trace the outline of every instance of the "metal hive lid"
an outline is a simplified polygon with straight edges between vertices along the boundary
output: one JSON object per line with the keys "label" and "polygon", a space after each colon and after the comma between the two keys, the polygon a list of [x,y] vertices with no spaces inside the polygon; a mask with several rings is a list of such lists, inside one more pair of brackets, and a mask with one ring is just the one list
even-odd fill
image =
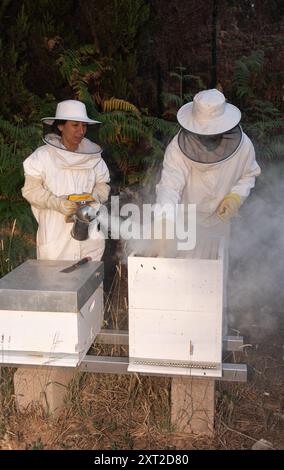
{"label": "metal hive lid", "polygon": [[103,279],[103,263],[95,261],[89,262],[70,273],[62,273],[61,270],[73,264],[72,261],[28,260],[16,268],[0,280],[0,310],[46,311],[53,312],[78,312],[88,299],[101,283]]}

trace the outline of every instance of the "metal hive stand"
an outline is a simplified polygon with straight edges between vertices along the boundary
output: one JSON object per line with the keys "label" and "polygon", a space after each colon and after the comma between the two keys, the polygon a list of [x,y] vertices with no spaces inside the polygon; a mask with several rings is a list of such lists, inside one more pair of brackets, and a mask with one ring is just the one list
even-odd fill
{"label": "metal hive stand", "polygon": [[[86,355],[79,367],[82,371],[87,372],[121,374],[130,374],[127,369],[129,364],[129,357],[98,356],[94,355]],[[100,344],[117,345],[128,345],[129,339],[128,330],[112,330],[102,329],[96,338],[96,342]],[[223,363],[222,366],[223,376],[217,380],[230,381],[247,382],[247,367],[245,364]],[[223,352],[232,351],[230,352],[242,351],[243,343],[243,336],[226,336],[223,340]],[[161,376],[161,374],[155,373],[148,373],[144,375]],[[173,376],[170,374],[163,374],[163,376]]]}

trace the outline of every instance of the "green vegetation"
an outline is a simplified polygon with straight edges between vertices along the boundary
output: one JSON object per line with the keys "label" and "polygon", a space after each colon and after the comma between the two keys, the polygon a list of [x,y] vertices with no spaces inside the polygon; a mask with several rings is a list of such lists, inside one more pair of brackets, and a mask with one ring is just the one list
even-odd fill
{"label": "green vegetation", "polygon": [[[22,162],[41,142],[40,117],[53,115],[57,101],[74,97],[85,102],[89,115],[103,123],[98,128],[97,139],[104,149],[104,157],[111,171],[113,192],[118,192],[127,186],[136,190],[145,185],[149,193],[154,186],[155,179],[166,145],[177,130],[176,111],[184,103],[190,101],[196,92],[211,86],[211,53],[210,49],[211,33],[208,21],[208,2],[202,1],[180,2],[176,0],[166,3],[159,0],[95,0],[97,2],[64,0],[59,3],[55,0],[2,0],[0,7],[0,65],[1,85],[0,132],[0,198],[1,276],[23,259],[24,255],[31,252],[31,241],[35,234],[36,225],[29,206],[20,193],[24,179]],[[242,109],[242,125],[268,159],[282,158],[284,140],[279,135],[283,120],[279,111],[283,104],[280,85],[283,80],[280,64],[272,59],[275,50],[280,44],[281,4],[276,0],[268,7],[265,2],[231,2],[226,11],[217,11],[217,69],[218,82],[228,99]],[[265,34],[259,35],[258,26],[265,20]],[[190,29],[181,19],[191,17]]]}
{"label": "green vegetation", "polygon": [[260,139],[265,140],[271,136],[271,132],[277,130],[283,126],[283,119],[280,112],[272,102],[263,98],[265,88],[267,87],[269,78],[265,73],[265,56],[263,50],[257,50],[252,52],[249,56],[243,56],[235,62],[233,81],[233,86],[236,94],[239,99],[240,107],[243,111],[243,119],[246,129],[250,134],[255,135]]}

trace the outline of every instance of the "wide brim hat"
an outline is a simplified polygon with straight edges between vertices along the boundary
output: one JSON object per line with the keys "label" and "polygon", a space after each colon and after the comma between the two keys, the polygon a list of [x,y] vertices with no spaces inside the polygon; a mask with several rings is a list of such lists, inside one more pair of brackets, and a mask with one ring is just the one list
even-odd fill
{"label": "wide brim hat", "polygon": [[76,100],[66,100],[57,104],[56,115],[52,117],[47,117],[40,119],[44,124],[51,125],[57,120],[75,121],[79,122],[83,122],[90,125],[100,123],[100,121],[93,120],[88,117],[85,104],[80,101]]}
{"label": "wide brim hat", "polygon": [[237,107],[227,102],[223,94],[216,89],[211,89],[202,91],[195,95],[193,101],[184,105],[178,110],[177,119],[180,125],[185,129],[193,133],[203,135],[214,135],[223,133],[232,129],[241,121],[241,112]]}

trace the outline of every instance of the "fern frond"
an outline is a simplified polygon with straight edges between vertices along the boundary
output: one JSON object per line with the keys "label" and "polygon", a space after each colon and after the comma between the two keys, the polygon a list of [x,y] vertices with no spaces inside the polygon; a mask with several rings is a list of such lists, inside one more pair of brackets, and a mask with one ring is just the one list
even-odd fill
{"label": "fern frond", "polygon": [[40,123],[38,126],[34,126],[36,125],[24,127],[18,124],[16,125],[0,117],[0,129],[7,133],[9,136],[16,140],[17,139],[26,139],[32,136],[38,137],[39,136],[41,132],[41,128]]}
{"label": "fern frond", "polygon": [[270,116],[273,117],[277,117],[280,115],[280,111],[270,102],[265,100],[264,101],[256,99],[253,100],[253,105],[246,108],[247,110],[252,112],[255,114],[264,115],[268,117]]}
{"label": "fern frond", "polygon": [[169,104],[173,104],[177,106],[177,107],[181,107],[183,103],[183,101],[180,96],[176,95],[177,94],[167,93],[165,92],[161,94],[161,97],[165,106],[168,106]]}
{"label": "fern frond", "polygon": [[119,129],[113,122],[109,121],[105,121],[103,125],[99,128],[99,138],[101,142],[110,143],[116,142],[116,138],[119,132]]}
{"label": "fern frond", "polygon": [[71,83],[74,71],[76,70],[78,71],[81,64],[81,62],[80,57],[76,51],[70,50],[65,50],[63,54],[60,55],[56,62],[59,67],[59,70],[64,79],[66,79],[69,84]]}
{"label": "fern frond", "polygon": [[14,163],[15,150],[13,144],[9,144],[1,143],[0,148],[0,174],[6,172]]}
{"label": "fern frond", "polygon": [[129,102],[125,100],[113,98],[111,98],[111,99],[103,101],[103,112],[109,112],[118,110],[127,111],[131,111],[139,115],[140,115],[140,112],[136,106]]}
{"label": "fern frond", "polygon": [[284,140],[283,136],[278,136],[273,139],[270,140],[269,144],[268,144],[264,147],[262,151],[262,155],[267,159],[271,160],[278,159],[284,159]]}
{"label": "fern frond", "polygon": [[106,122],[112,122],[116,124],[123,124],[127,122],[129,122],[129,120],[134,120],[138,121],[137,116],[132,114],[130,115],[126,113],[123,111],[114,111],[110,112],[101,114],[101,120],[103,123]]}
{"label": "fern frond", "polygon": [[258,70],[258,71],[262,69],[264,62],[264,51],[262,50],[255,50],[246,58],[248,66],[253,70]]}
{"label": "fern frond", "polygon": [[127,123],[122,126],[120,132],[120,134],[123,139],[128,139],[131,141],[139,142],[141,139],[146,138],[149,140],[151,139],[151,134],[149,130],[133,122],[134,123]]}
{"label": "fern frond", "polygon": [[[194,93],[185,93],[184,96],[184,102],[187,103],[192,101],[194,96]],[[204,89],[200,87],[199,89],[201,90]]]}
{"label": "fern frond", "polygon": [[257,120],[259,121],[247,122],[244,125],[244,129],[249,130],[253,133],[258,130],[259,132],[260,130],[263,135],[266,133],[272,131],[276,129],[283,128],[284,124],[284,120],[277,120],[269,119],[270,120],[261,119]]}
{"label": "fern frond", "polygon": [[[252,52],[249,56],[242,56],[240,59],[236,60],[234,69],[233,82],[237,95],[241,98],[247,97],[248,98],[254,97],[255,93],[254,88],[252,81],[252,76],[259,76],[262,72],[263,67],[264,63],[264,52],[261,50],[257,50]],[[261,77],[261,81],[264,81],[263,77]]]}
{"label": "fern frond", "polygon": [[178,128],[178,126],[175,122],[169,121],[155,117],[149,116],[143,116],[142,121],[143,123],[155,132],[159,132],[166,135],[173,135],[177,132]]}
{"label": "fern frond", "polygon": [[242,98],[246,96],[253,96],[250,86],[249,82],[250,78],[250,72],[246,64],[241,60],[237,60],[235,64],[235,68],[234,72],[233,81],[234,86],[236,89],[237,97],[238,95],[241,99]]}
{"label": "fern frond", "polygon": [[19,170],[18,166],[14,168],[9,169],[11,170],[5,172],[0,175],[0,195],[3,195],[10,198],[17,197],[19,193],[19,189],[23,186],[24,180],[23,173]]}
{"label": "fern frond", "polygon": [[10,221],[17,220],[17,227],[22,230],[29,233],[34,233],[36,224],[29,204],[23,200],[17,201],[13,201],[5,199],[0,199],[0,217],[1,225]]}
{"label": "fern frond", "polygon": [[98,51],[95,45],[93,44],[86,44],[86,45],[79,47],[77,51],[78,55],[80,55],[83,57],[88,57],[90,56],[98,53]]}

